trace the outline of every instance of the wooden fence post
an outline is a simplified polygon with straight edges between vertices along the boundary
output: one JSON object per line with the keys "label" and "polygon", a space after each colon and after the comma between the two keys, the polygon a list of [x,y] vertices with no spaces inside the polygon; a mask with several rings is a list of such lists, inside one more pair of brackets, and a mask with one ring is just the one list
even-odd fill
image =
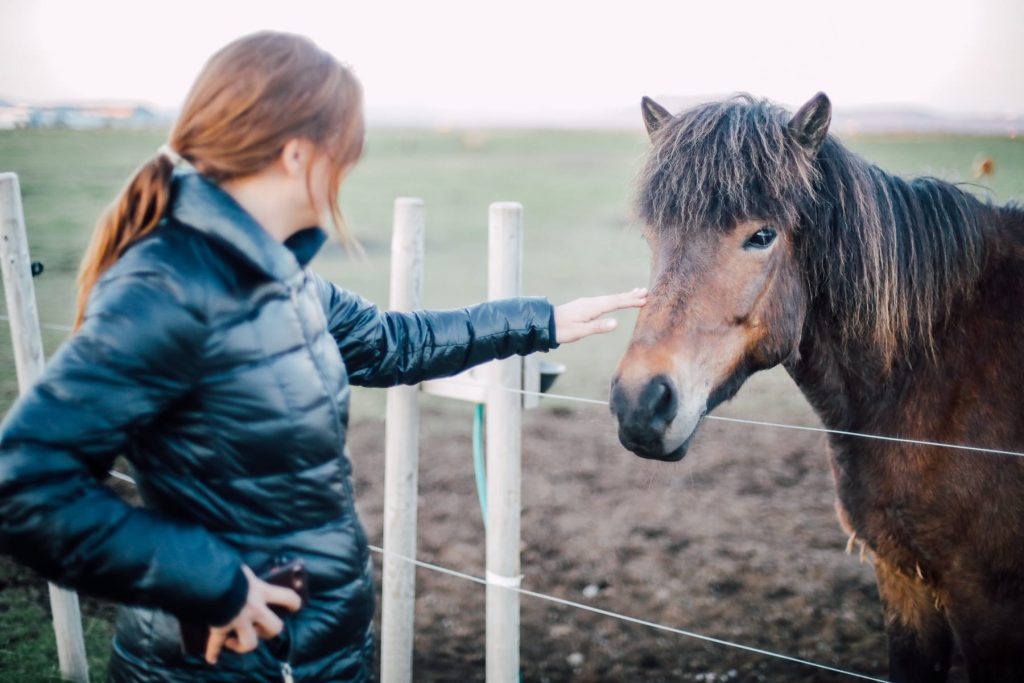
{"label": "wooden fence post", "polygon": [[[44,365],[44,355],[31,271],[31,267],[18,178],[15,173],[0,173],[0,256],[7,309],[11,331],[19,390],[22,394],[29,389],[41,375]],[[89,678],[78,597],[76,593],[50,583],[49,592],[61,677],[76,683],[87,683]]]}
{"label": "wooden fence post", "polygon": [[[521,441],[522,397],[513,391],[522,388],[523,359],[515,357],[493,362],[488,367],[486,455],[487,483],[486,574],[486,680],[490,683],[514,683],[518,681],[520,631],[519,594],[508,588],[520,585]],[[495,299],[519,296],[521,292],[522,205],[512,202],[499,202],[490,205],[489,221],[488,298]]]}
{"label": "wooden fence post", "polygon": [[[384,530],[381,642],[381,683],[407,683],[412,680],[412,667],[415,603],[415,565],[397,557],[412,558],[416,557],[418,476],[419,388],[412,386],[400,386],[387,389],[385,465]],[[395,200],[390,275],[390,309],[398,311],[411,311],[420,308],[423,274],[425,223],[424,202],[416,198],[399,198]]]}

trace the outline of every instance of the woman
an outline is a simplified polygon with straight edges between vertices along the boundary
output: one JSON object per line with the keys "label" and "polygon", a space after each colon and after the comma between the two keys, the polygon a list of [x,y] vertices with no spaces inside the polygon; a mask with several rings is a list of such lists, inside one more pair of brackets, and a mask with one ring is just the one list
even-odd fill
{"label": "woman", "polygon": [[[100,222],[81,267],[76,332],[52,359],[39,383],[12,408],[0,432],[0,547],[51,580],[121,603],[109,677],[122,681],[365,680],[371,669],[374,597],[366,539],[353,505],[349,462],[344,452],[350,384],[382,387],[454,374],[480,362],[548,349],[615,326],[601,314],[644,303],[644,292],[579,300],[554,309],[544,298],[509,299],[456,310],[390,314],[320,278],[305,266],[327,237],[318,226],[327,213],[341,226],[337,197],[341,181],[361,153],[363,134],[360,87],[348,70],[305,38],[279,33],[260,33],[240,39],[217,53],[199,74],[164,150],[139,170]],[[99,482],[120,453],[134,465],[145,509],[128,506]],[[309,596],[302,608],[297,593],[257,578],[272,565],[301,560],[307,569]],[[199,625],[205,652],[183,649],[180,625]]]}

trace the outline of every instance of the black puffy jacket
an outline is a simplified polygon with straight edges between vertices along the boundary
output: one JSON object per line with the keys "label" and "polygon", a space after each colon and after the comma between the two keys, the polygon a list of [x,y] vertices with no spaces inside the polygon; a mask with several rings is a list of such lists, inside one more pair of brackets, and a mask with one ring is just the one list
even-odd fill
{"label": "black puffy jacket", "polygon": [[[174,176],[170,213],[153,232],[133,245],[93,288],[83,325],[49,362],[40,381],[13,406],[0,429],[0,548],[55,582],[125,604],[120,610],[109,676],[114,681],[281,681],[282,660],[288,660],[298,680],[365,680],[371,668],[374,595],[366,537],[354,509],[345,444],[350,384],[382,387],[450,375],[484,361],[554,348],[553,307],[543,298],[509,299],[451,311],[386,312],[322,279],[305,266],[326,239],[319,227],[303,230],[281,245],[215,184],[193,173]],[[288,619],[283,637],[243,656],[226,650],[215,667],[181,652],[177,618],[209,624],[225,624],[241,609],[247,593],[242,563],[259,572],[277,559],[303,558],[309,571],[310,603]],[[119,453],[133,465],[145,508],[131,508],[100,482]]]}

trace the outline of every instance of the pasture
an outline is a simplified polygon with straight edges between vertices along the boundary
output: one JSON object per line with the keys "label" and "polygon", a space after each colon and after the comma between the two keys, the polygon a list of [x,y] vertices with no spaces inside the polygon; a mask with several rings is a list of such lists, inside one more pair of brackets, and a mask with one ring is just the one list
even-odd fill
{"label": "pasture", "polygon": [[[845,541],[832,512],[833,489],[821,435],[709,422],[686,459],[677,465],[642,461],[620,448],[606,408],[551,400],[524,419],[523,587],[627,614],[872,675],[885,673],[885,642],[872,571],[844,552]],[[565,131],[371,131],[365,158],[344,187],[342,202],[349,224],[366,249],[366,259],[350,259],[336,243],[325,248],[313,266],[323,275],[379,303],[386,302],[391,201],[398,195],[422,196],[427,206],[425,306],[456,307],[483,299],[486,286],[486,207],[490,201],[515,200],[525,205],[525,292],[546,295],[554,302],[646,284],[648,253],[629,208],[632,183],[648,141],[637,133]],[[42,321],[67,325],[72,319],[74,271],[95,219],[134,166],[152,154],[163,139],[162,131],[53,131],[0,131],[0,170],[20,174],[32,256],[47,268],[35,283]],[[526,680],[751,680],[828,681],[838,676],[523,599],[522,659]],[[473,485],[470,438],[471,406],[426,397],[421,468],[420,558],[479,576],[483,571],[483,538]],[[483,588],[421,571],[418,577],[416,678],[445,681],[483,678]],[[980,153],[995,159],[995,173],[977,188],[999,202],[1024,198],[1024,140],[972,137],[853,137],[846,143],[890,171],[972,181],[971,164]],[[0,680],[44,680],[57,674],[43,581],[0,558]],[[383,480],[383,391],[356,392],[350,441],[361,511],[372,544],[380,542]],[[551,352],[551,358],[569,366],[554,392],[604,400],[609,378],[628,339],[634,315],[623,314],[617,332]],[[784,371],[757,375],[719,414],[806,425],[818,422]],[[96,680],[101,678],[112,629],[112,608],[85,599],[87,642]],[[0,333],[0,405],[5,412],[17,393],[9,337]],[[65,333],[43,329],[48,353],[57,348]]]}

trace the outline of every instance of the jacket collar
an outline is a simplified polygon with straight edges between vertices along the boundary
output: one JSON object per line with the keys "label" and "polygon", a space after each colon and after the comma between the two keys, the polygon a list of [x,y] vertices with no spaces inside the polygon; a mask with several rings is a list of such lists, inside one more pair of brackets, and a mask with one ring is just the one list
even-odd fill
{"label": "jacket collar", "polygon": [[327,239],[326,233],[317,226],[302,229],[291,236],[283,243],[279,242],[261,227],[257,221],[228,194],[215,183],[195,172],[187,171],[175,171],[172,181],[171,217],[200,231],[230,248],[273,279],[287,281],[297,275],[309,262]]}

